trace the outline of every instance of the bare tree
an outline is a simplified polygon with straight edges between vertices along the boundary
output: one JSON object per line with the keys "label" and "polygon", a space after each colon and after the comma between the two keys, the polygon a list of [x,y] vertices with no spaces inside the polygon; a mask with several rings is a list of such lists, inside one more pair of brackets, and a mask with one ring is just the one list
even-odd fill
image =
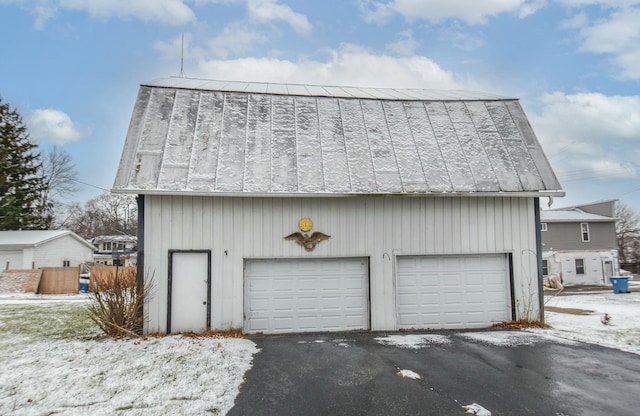
{"label": "bare tree", "polygon": [[636,263],[640,262],[640,216],[633,210],[625,204],[619,203],[616,206],[616,231],[620,263]]}
{"label": "bare tree", "polygon": [[107,192],[88,201],[82,206],[75,204],[70,207],[69,214],[65,227],[68,228],[84,238],[89,239],[101,235],[114,235],[114,234],[135,236],[137,232],[137,208],[136,197],[133,195],[117,194]]}
{"label": "bare tree", "polygon": [[42,211],[47,213],[49,217],[53,219],[53,227],[60,227],[63,220],[63,199],[78,191],[76,182],[77,172],[69,154],[63,149],[55,146],[43,155],[42,166],[42,174],[44,178],[45,186],[40,195],[40,206]]}

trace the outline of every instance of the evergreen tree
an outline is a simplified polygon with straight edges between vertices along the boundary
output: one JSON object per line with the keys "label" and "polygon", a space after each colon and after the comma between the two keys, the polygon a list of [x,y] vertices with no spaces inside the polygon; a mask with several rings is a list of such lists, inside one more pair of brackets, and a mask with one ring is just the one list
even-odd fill
{"label": "evergreen tree", "polygon": [[44,214],[47,208],[38,205],[38,199],[45,187],[41,170],[40,156],[36,151],[37,146],[30,141],[26,128],[19,113],[0,99],[0,230],[47,229],[51,221],[50,217]]}

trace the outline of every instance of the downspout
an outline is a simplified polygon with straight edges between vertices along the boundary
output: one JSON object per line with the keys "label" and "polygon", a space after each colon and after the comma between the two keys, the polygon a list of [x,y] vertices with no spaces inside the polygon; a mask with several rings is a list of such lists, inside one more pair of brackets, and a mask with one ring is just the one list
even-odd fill
{"label": "downspout", "polygon": [[543,261],[542,254],[541,227],[541,222],[540,203],[539,198],[534,198],[534,210],[536,243],[537,263],[538,287],[539,309],[539,321],[544,324],[544,293],[543,284],[542,261]]}
{"label": "downspout", "polygon": [[[138,195],[136,199],[137,201],[138,212],[137,233],[137,270],[136,281],[138,289],[142,290],[145,284],[144,279],[144,243],[145,241],[144,236],[145,214],[144,216],[145,208],[145,204],[144,195]],[[144,303],[139,313],[141,325],[135,331],[142,336],[144,324],[143,320],[144,318]]]}

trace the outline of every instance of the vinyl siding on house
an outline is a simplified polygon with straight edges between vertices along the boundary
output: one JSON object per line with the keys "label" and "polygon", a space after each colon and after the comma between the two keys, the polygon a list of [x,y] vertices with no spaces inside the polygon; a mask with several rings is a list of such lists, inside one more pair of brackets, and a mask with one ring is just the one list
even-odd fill
{"label": "vinyl siding on house", "polygon": [[583,242],[581,234],[581,222],[547,222],[547,231],[541,233],[544,245],[543,249],[546,251],[553,250],[610,250],[617,250],[617,245],[614,222],[589,222],[585,221],[589,226],[589,230],[590,242]]}

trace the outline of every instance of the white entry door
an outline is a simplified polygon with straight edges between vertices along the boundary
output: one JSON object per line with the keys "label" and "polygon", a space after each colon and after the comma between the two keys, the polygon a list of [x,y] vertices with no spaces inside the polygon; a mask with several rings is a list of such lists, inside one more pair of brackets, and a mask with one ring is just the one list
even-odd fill
{"label": "white entry door", "polygon": [[198,333],[206,331],[210,325],[210,262],[211,256],[209,251],[170,251],[169,303],[168,332],[174,333],[181,332],[194,332]]}
{"label": "white entry door", "polygon": [[511,320],[510,278],[507,258],[506,254],[483,254],[479,255],[406,256],[399,257],[397,263],[397,306],[398,328],[403,329],[455,329],[488,327],[494,323]]}
{"label": "white entry door", "polygon": [[369,328],[369,285],[368,258],[332,258],[330,259],[289,259],[267,260],[247,260],[245,266],[245,313],[244,332],[249,333],[263,333],[268,334],[302,332],[361,330]]}

